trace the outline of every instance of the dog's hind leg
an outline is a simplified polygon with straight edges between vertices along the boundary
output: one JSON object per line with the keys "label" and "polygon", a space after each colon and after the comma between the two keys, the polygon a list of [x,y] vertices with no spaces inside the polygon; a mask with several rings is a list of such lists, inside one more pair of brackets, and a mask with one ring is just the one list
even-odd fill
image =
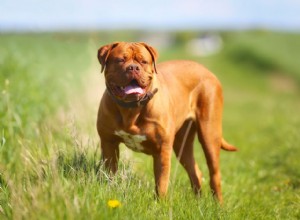
{"label": "dog's hind leg", "polygon": [[200,141],[205,155],[207,164],[209,169],[210,177],[210,186],[213,193],[221,203],[222,202],[221,183],[221,175],[220,171],[219,158],[222,141],[222,113],[223,103],[222,90],[220,85],[214,83],[213,87],[211,83],[205,85],[202,91],[199,95],[197,105],[198,107],[196,111],[196,122],[198,134],[199,141]]}
{"label": "dog's hind leg", "polygon": [[173,148],[177,158],[185,169],[188,174],[191,184],[192,187],[195,194],[199,194],[201,190],[201,181],[202,175],[194,158],[193,144],[196,132],[196,127],[194,122],[190,120],[187,120],[176,134],[174,143]]}

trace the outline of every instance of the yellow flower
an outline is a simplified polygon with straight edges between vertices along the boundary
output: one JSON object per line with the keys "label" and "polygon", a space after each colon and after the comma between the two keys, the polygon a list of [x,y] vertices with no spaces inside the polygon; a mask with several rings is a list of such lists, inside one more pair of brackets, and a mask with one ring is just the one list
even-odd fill
{"label": "yellow flower", "polygon": [[107,204],[110,208],[116,208],[121,206],[121,203],[117,200],[109,200]]}

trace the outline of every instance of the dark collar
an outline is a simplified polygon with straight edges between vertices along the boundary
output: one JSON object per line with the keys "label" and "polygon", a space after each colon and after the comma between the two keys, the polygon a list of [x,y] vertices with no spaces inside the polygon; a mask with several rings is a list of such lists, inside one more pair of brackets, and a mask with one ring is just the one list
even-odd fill
{"label": "dark collar", "polygon": [[135,108],[141,106],[145,106],[153,97],[157,92],[159,90],[156,88],[151,92],[152,91],[147,92],[140,100],[129,102],[125,102],[115,97],[112,93],[108,87],[107,88],[108,93],[115,103],[116,103],[122,107],[127,108]]}

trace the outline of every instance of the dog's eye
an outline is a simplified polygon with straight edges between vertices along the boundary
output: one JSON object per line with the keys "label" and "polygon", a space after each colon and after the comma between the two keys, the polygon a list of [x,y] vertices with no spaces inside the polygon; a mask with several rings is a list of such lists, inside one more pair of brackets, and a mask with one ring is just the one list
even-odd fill
{"label": "dog's eye", "polygon": [[149,63],[145,60],[142,60],[141,63],[143,64],[147,64]]}
{"label": "dog's eye", "polygon": [[119,63],[121,63],[125,62],[125,59],[121,58],[117,58],[116,61]]}

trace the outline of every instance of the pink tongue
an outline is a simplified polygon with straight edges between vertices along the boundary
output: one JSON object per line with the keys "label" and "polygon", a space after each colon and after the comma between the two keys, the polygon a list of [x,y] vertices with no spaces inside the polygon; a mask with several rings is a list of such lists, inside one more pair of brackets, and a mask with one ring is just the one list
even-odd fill
{"label": "pink tongue", "polygon": [[128,94],[126,95],[135,93],[139,94],[143,94],[143,92],[144,92],[142,88],[137,85],[129,85],[125,87],[124,90],[125,94]]}

